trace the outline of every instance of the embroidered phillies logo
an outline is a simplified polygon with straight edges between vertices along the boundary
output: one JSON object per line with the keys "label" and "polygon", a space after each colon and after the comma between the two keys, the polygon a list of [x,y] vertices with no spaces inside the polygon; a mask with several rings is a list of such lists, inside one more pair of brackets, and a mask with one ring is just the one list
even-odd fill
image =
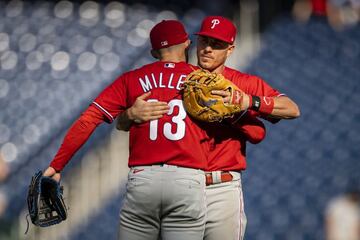
{"label": "embroidered phillies logo", "polygon": [[212,24],[211,29],[214,29],[216,25],[217,25],[221,22],[217,19],[213,19],[211,22]]}

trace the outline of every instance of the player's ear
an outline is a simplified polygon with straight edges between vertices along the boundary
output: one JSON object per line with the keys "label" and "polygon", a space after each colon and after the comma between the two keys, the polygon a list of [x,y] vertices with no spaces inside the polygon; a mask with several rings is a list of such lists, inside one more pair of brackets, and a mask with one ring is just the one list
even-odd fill
{"label": "player's ear", "polygon": [[159,51],[152,49],[151,52],[152,57],[154,57],[156,59],[160,59],[160,56]]}
{"label": "player's ear", "polygon": [[191,41],[192,40],[188,39],[184,42],[185,46],[186,49],[190,47],[191,43]]}
{"label": "player's ear", "polygon": [[230,45],[228,48],[227,53],[227,57],[228,57],[233,53],[235,46],[236,45]]}

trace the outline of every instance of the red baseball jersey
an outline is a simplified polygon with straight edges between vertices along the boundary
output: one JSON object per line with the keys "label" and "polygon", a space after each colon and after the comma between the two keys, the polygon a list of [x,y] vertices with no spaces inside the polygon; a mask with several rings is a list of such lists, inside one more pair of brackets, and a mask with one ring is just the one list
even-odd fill
{"label": "red baseball jersey", "polygon": [[[246,168],[246,144],[247,138],[235,131],[234,130],[234,126],[227,124],[218,124],[220,125],[206,127],[210,140],[210,148],[208,160],[208,171],[227,170],[242,170]],[[243,73],[227,67],[226,66],[222,74],[230,80],[246,93],[252,95],[273,97],[283,95],[276,90],[272,88],[264,81],[260,78],[255,76]],[[249,131],[257,131],[256,127],[252,127]]]}
{"label": "red baseball jersey", "polygon": [[195,67],[184,62],[176,63],[161,61],[146,65],[138,69],[124,74],[117,79],[108,87],[94,100],[93,105],[103,112],[110,123],[118,115],[120,111],[132,106],[138,96],[142,95],[143,93],[151,91],[151,95],[147,101],[163,101],[168,102],[170,109],[167,115],[157,120],[153,120],[142,124],[133,124],[130,129],[129,148],[129,166],[148,165],[163,163],[200,169],[207,169],[207,162],[206,153],[208,145],[204,140],[206,136],[205,132],[188,117],[182,103],[181,88],[182,84],[186,77]]}

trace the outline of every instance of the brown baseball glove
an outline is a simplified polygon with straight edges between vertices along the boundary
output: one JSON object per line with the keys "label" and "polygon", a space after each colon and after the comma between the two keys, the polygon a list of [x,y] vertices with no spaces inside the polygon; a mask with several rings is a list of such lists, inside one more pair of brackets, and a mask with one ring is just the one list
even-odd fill
{"label": "brown baseball glove", "polygon": [[[196,119],[208,122],[221,121],[225,118],[231,117],[236,113],[241,112],[241,105],[243,96],[243,92],[234,84],[229,80],[225,79],[223,75],[215,73],[210,73],[208,70],[200,69],[189,74],[184,82],[183,97],[184,106],[189,115]],[[230,95],[230,99],[229,103],[224,103],[222,96],[212,94],[212,90],[218,90],[229,91]]]}

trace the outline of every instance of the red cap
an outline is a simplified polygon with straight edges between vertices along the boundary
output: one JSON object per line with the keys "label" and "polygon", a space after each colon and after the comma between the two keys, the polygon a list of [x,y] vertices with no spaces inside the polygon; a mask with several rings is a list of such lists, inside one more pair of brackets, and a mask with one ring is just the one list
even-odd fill
{"label": "red cap", "polygon": [[176,20],[164,20],[154,26],[150,32],[150,38],[152,46],[154,50],[165,48],[185,42],[187,39],[188,41],[188,36],[182,23]]}
{"label": "red cap", "polygon": [[236,28],[234,24],[228,19],[224,17],[220,16],[209,16],[204,19],[202,23],[200,31],[196,33],[198,35],[210,37],[232,44],[234,42],[236,34]]}
{"label": "red cap", "polygon": [[326,8],[327,8],[326,4],[326,0],[312,0],[312,6],[313,12],[315,15],[319,15],[321,16],[326,15]]}

